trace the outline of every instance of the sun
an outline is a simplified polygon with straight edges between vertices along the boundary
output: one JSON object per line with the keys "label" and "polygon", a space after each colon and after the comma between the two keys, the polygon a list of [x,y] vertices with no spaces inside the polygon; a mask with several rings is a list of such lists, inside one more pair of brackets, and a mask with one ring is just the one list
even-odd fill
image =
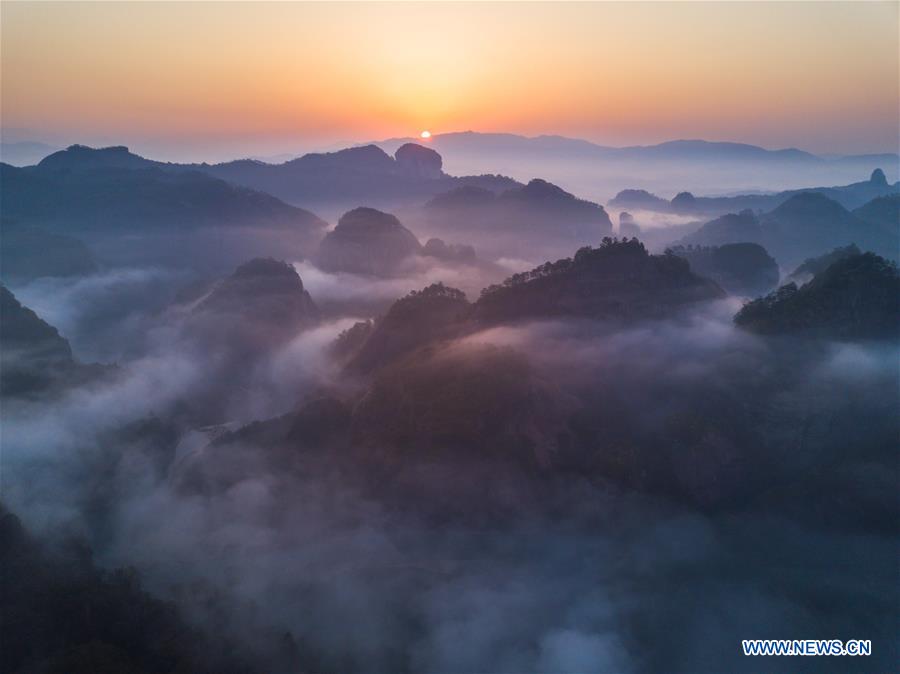
{"label": "sun", "polygon": [[431,138],[431,132],[427,130],[423,130],[420,134],[421,139],[427,139]]}

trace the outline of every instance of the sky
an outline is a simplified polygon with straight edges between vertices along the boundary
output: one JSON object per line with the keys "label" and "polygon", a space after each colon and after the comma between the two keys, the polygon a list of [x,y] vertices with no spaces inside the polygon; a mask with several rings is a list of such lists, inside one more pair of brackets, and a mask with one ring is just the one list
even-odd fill
{"label": "sky", "polygon": [[244,154],[271,155],[392,137],[466,130],[568,135],[610,145],[646,144],[679,138],[742,141],[773,148],[792,146],[819,153],[897,152],[900,105],[900,2],[706,3],[490,3],[36,2],[3,2],[0,11],[0,113],[4,141],[35,140],[52,143],[125,144],[157,157],[172,159],[219,159]]}

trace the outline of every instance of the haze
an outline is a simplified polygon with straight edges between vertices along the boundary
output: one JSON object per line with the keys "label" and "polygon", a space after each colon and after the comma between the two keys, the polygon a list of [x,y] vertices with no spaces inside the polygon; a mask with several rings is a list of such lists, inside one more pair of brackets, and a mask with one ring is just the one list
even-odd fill
{"label": "haze", "polygon": [[2,29],[2,112],[4,141],[39,140],[53,145],[126,143],[139,152],[170,160],[218,160],[239,156],[296,152],[392,137],[466,130],[564,134],[613,145],[653,143],[676,138],[741,141],[769,147],[795,146],[817,153],[895,152],[897,143],[898,76],[898,3],[629,4],[621,3],[473,4],[275,3],[260,12],[257,3],[16,3],[4,3]]}

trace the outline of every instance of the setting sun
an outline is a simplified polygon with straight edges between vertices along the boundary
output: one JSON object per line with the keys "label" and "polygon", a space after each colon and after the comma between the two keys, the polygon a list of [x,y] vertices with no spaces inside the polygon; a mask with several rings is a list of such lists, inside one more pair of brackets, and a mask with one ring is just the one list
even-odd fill
{"label": "setting sun", "polygon": [[425,130],[421,132],[420,137],[423,139],[429,139],[432,135],[429,130]]}

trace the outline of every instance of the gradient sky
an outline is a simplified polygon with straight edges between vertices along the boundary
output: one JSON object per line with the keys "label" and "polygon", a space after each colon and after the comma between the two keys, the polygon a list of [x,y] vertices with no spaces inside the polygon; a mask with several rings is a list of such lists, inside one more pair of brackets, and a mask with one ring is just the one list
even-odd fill
{"label": "gradient sky", "polygon": [[3,2],[0,17],[2,32],[2,123],[5,141],[31,139],[53,142],[124,143],[168,159],[287,152],[345,142],[468,129],[577,136],[612,145],[650,143],[677,138],[745,141],[771,147],[795,146],[821,153],[897,151],[900,107],[900,19],[897,2],[849,3],[397,3],[93,3]]}

